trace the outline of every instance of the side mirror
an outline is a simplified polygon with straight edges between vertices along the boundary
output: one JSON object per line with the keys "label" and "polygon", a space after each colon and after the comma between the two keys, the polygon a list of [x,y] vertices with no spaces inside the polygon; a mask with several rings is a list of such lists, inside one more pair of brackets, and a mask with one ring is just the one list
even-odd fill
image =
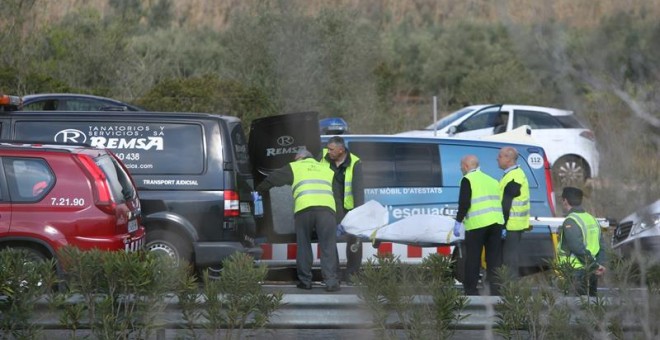
{"label": "side mirror", "polygon": [[450,126],[448,129],[448,135],[451,136],[455,135],[457,131],[457,127],[455,126]]}

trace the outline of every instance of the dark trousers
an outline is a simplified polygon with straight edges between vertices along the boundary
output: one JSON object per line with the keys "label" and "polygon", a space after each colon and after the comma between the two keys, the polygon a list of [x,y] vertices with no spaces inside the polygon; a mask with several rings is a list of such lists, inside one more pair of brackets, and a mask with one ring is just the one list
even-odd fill
{"label": "dark trousers", "polygon": [[339,241],[346,241],[346,268],[343,277],[339,274],[340,269],[338,256],[336,260],[337,262],[338,277],[340,277],[342,281],[348,282],[353,281],[352,276],[356,274],[360,270],[362,261],[363,252],[362,243],[360,239],[356,236],[351,234],[342,235]]}
{"label": "dark trousers", "polygon": [[493,295],[499,295],[499,283],[497,277],[497,270],[502,266],[502,246],[501,235],[502,225],[498,224],[493,224],[486,227],[465,231],[465,242],[466,252],[464,290],[466,295],[480,295],[477,287],[481,264],[481,256],[482,250],[485,246],[485,251],[487,275],[489,286],[488,294]]}
{"label": "dark trousers", "polygon": [[597,289],[598,277],[593,273],[587,273],[587,271],[583,269],[579,269],[574,271],[573,278],[574,279],[573,286],[573,293],[578,295],[582,295],[597,296]]}
{"label": "dark trousers", "polygon": [[362,244],[361,240],[357,236],[353,235],[347,235],[346,242],[346,255],[347,261],[345,274],[344,279],[347,281],[352,281],[351,276],[355,275],[359,270],[361,266],[363,253]]}
{"label": "dark trousers", "polygon": [[[342,280],[348,282],[352,281],[351,277],[357,273],[361,268],[363,252],[362,243],[357,236],[350,234],[341,235],[340,241],[346,241],[346,248],[345,252],[347,261],[345,271],[343,277],[338,273],[338,277]],[[349,210],[345,210],[342,205],[338,204],[336,208],[336,221],[338,225]],[[337,258],[337,270],[340,270],[338,255]]]}
{"label": "dark trousers", "polygon": [[311,285],[312,277],[313,252],[311,245],[312,233],[316,231],[320,248],[321,271],[324,281],[327,286],[335,286],[339,284],[337,277],[337,265],[336,232],[335,217],[332,210],[321,208],[312,208],[301,211],[295,214],[294,220],[297,240],[297,247],[296,262],[298,279],[304,284]]}
{"label": "dark trousers", "polygon": [[511,280],[518,278],[520,275],[520,245],[523,231],[513,231],[507,230],[506,238],[503,245],[503,264],[508,268],[509,276]]}

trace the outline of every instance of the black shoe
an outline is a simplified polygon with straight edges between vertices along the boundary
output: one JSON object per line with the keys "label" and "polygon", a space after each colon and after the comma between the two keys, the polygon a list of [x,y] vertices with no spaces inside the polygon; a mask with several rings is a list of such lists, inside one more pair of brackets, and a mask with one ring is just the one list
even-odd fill
{"label": "black shoe", "polygon": [[337,284],[338,285],[330,286],[326,286],[325,290],[328,292],[335,292],[340,290],[341,289],[339,285]]}
{"label": "black shoe", "polygon": [[309,290],[313,289],[311,284],[306,284],[301,282],[299,283],[298,283],[296,287],[300,289]]}

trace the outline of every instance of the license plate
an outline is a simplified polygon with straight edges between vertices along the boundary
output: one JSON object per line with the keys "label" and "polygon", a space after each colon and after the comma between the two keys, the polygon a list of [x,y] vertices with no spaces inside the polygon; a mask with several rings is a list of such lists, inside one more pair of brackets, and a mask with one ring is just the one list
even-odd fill
{"label": "license plate", "polygon": [[132,220],[131,219],[128,223],[128,231],[129,233],[134,232],[138,230],[138,223],[136,219]]}
{"label": "license plate", "polygon": [[250,205],[248,202],[240,202],[240,211],[243,213],[250,213],[251,210]]}

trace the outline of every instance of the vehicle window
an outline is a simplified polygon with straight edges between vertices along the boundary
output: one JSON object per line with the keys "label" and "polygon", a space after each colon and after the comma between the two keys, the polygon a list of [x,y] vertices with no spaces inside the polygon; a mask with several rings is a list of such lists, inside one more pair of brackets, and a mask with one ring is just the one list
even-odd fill
{"label": "vehicle window", "polygon": [[38,158],[4,158],[3,164],[6,175],[9,188],[10,197],[13,202],[33,202],[41,200],[53,186],[55,182],[55,176],[45,160]]}
{"label": "vehicle window", "polygon": [[123,122],[99,122],[55,121],[19,121],[15,123],[15,140],[31,140],[45,142],[74,143],[85,143],[95,147],[111,149],[124,164],[132,174],[169,175],[185,175],[201,174],[204,170],[205,155],[204,150],[202,128],[199,124],[156,123],[150,122],[127,123]]}
{"label": "vehicle window", "polygon": [[[463,145],[443,145],[440,150],[442,159],[443,179],[445,186],[454,186],[459,187],[463,175],[460,168],[460,161],[466,155],[471,154],[476,156],[479,160],[481,170],[499,181],[503,177],[503,172],[499,167],[497,161],[497,156],[499,152],[499,148],[491,147],[482,147]],[[519,159],[518,163],[526,174],[530,188],[539,186],[529,167],[526,161]]]}
{"label": "vehicle window", "polygon": [[248,146],[247,140],[240,124],[229,125],[230,131],[230,136],[233,147],[234,153],[238,167],[238,172],[247,174],[251,172],[251,165],[249,157]]}
{"label": "vehicle window", "polygon": [[45,99],[47,100],[43,100],[32,102],[28,104],[24,104],[23,109],[23,110],[28,111],[33,110],[37,111],[46,110],[57,110],[59,103],[59,101],[55,99]]}
{"label": "vehicle window", "polygon": [[547,113],[538,111],[515,110],[514,119],[514,129],[523,125],[529,125],[533,129],[558,129],[562,128],[562,127],[558,120],[553,116]]}
{"label": "vehicle window", "polygon": [[115,202],[124,202],[135,197],[135,189],[128,175],[117,162],[114,158],[108,155],[103,155],[95,159],[95,163],[99,166],[106,176]]}
{"label": "vehicle window", "polygon": [[440,163],[437,144],[427,143],[397,143],[363,142],[352,142],[349,149],[362,159],[363,169],[364,186],[370,188],[395,187],[442,187]]}
{"label": "vehicle window", "polygon": [[573,115],[568,115],[566,116],[556,116],[557,121],[561,124],[563,128],[569,128],[582,129],[586,127]]}
{"label": "vehicle window", "polygon": [[108,106],[113,106],[100,101],[89,99],[68,99],[60,101],[60,107],[58,107],[58,110],[83,111],[90,111],[99,110],[103,107]]}
{"label": "vehicle window", "polygon": [[499,117],[499,107],[496,107],[484,110],[473,115],[457,126],[457,132],[462,132],[495,127],[498,121]]}
{"label": "vehicle window", "polygon": [[[439,120],[438,120],[436,129],[441,129],[447,126],[456,120],[471,112],[475,111],[474,110],[473,108],[463,108],[448,115]],[[433,130],[434,126],[434,124],[429,125],[425,128],[428,130]]]}

